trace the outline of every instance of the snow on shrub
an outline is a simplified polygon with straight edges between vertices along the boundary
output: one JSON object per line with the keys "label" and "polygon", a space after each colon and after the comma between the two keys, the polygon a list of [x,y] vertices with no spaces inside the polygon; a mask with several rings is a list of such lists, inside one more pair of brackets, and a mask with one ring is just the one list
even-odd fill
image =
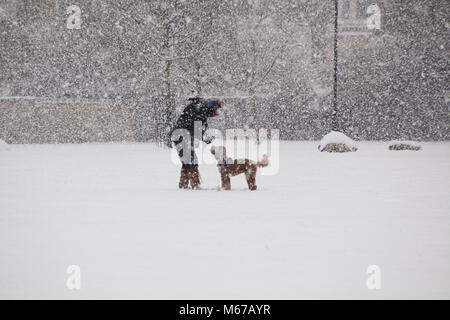
{"label": "snow on shrub", "polygon": [[324,152],[353,152],[358,150],[355,141],[350,138],[344,134],[340,132],[335,131],[331,131],[331,132],[324,136],[320,142],[318,147],[319,151]]}
{"label": "snow on shrub", "polygon": [[421,145],[417,142],[413,141],[393,141],[389,142],[389,150],[393,150],[397,151],[404,150],[408,150],[417,151],[421,149]]}

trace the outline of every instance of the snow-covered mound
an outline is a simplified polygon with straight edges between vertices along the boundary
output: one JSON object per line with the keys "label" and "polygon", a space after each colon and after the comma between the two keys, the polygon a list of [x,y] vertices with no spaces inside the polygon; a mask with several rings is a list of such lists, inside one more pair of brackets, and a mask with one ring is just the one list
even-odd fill
{"label": "snow-covered mound", "polygon": [[9,149],[8,146],[8,144],[2,140],[0,138],[0,150],[5,150]]}
{"label": "snow-covered mound", "polygon": [[408,150],[417,151],[421,149],[421,145],[417,142],[413,141],[390,141],[389,144],[389,150],[397,150],[395,151],[404,150]]}
{"label": "snow-covered mound", "polygon": [[331,132],[324,136],[320,142],[318,147],[320,152],[353,152],[358,150],[356,142],[344,134],[340,132],[335,131],[331,131]]}

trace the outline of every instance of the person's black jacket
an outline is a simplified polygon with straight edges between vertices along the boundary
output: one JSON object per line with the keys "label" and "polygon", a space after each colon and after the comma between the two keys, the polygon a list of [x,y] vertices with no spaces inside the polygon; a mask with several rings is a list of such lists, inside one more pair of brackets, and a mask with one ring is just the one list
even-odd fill
{"label": "person's black jacket", "polygon": [[[207,101],[203,99],[199,98],[192,98],[190,104],[187,106],[185,108],[177,120],[171,132],[171,136],[176,129],[183,129],[188,130],[191,136],[192,142],[194,138],[194,125],[196,121],[200,121],[202,126],[201,138],[203,139],[203,136],[208,126],[207,119],[215,116],[215,109],[208,105]],[[181,139],[177,139],[179,137],[174,137],[176,140],[175,143],[181,142]],[[210,141],[206,140],[205,142],[207,143]]]}

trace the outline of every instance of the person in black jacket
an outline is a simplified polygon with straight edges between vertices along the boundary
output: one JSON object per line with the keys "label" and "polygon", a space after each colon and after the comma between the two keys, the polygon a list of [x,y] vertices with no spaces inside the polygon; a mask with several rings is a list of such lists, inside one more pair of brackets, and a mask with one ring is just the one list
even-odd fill
{"label": "person in black jacket", "polygon": [[185,189],[189,187],[189,182],[192,189],[199,189],[200,185],[200,177],[198,169],[198,163],[194,148],[196,139],[200,140],[208,144],[212,142],[213,139],[204,136],[208,126],[207,120],[211,117],[215,117],[219,115],[219,111],[222,106],[222,102],[217,99],[204,99],[197,97],[189,99],[190,103],[185,108],[179,117],[171,133],[171,137],[181,161],[182,165],[180,176],[179,187]]}

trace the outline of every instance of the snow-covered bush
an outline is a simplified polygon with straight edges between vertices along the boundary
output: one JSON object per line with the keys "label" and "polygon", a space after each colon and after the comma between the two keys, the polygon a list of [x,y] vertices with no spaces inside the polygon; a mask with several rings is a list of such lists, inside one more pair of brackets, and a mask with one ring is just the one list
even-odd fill
{"label": "snow-covered bush", "polygon": [[389,142],[389,150],[393,150],[397,151],[404,150],[408,150],[417,151],[421,149],[421,145],[417,142],[413,141],[393,141]]}
{"label": "snow-covered bush", "polygon": [[331,131],[331,132],[324,136],[320,142],[318,147],[319,151],[324,152],[353,152],[358,150],[355,141],[350,138],[344,134],[340,132],[335,131]]}

